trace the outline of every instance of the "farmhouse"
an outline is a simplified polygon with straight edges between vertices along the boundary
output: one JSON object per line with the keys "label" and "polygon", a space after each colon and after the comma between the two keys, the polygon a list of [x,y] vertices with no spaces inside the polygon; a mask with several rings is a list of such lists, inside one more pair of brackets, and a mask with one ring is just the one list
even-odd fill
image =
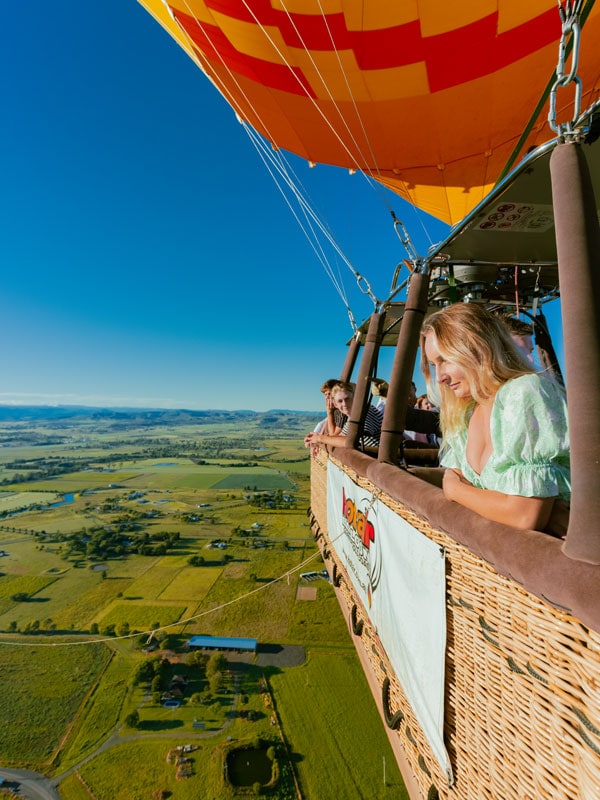
{"label": "farmhouse", "polygon": [[222,637],[216,637],[204,635],[193,636],[188,640],[187,644],[190,649],[198,649],[228,651],[247,652],[256,652],[257,648],[257,640],[252,638]]}

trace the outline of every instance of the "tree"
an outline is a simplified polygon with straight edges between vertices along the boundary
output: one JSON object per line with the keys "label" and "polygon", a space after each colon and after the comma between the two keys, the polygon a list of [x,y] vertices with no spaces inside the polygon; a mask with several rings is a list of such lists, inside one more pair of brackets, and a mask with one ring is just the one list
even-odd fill
{"label": "tree", "polygon": [[8,630],[10,632],[15,632],[18,630],[18,626],[17,622],[13,620],[9,623]]}
{"label": "tree", "polygon": [[208,660],[208,656],[204,653],[199,650],[194,650],[189,653],[186,659],[187,664],[192,666],[196,666],[200,668],[204,673]]}
{"label": "tree", "polygon": [[160,641],[160,645],[163,650],[170,650],[174,649],[174,644],[177,638],[173,635],[171,635],[164,633],[160,636],[157,635],[157,640]]}
{"label": "tree", "polygon": [[222,672],[213,672],[209,677],[209,683],[210,689],[213,695],[219,694],[222,690],[224,685],[224,678]]}
{"label": "tree", "polygon": [[153,680],[155,676],[155,672],[154,665],[152,661],[145,660],[139,664],[135,672],[133,681],[135,685],[142,683],[149,682]]}
{"label": "tree", "polygon": [[91,624],[90,629],[90,634],[95,635],[99,634],[99,628],[98,624],[94,622],[94,623]]}
{"label": "tree", "polygon": [[133,728],[138,728],[140,723],[139,713],[137,709],[127,715],[125,719],[125,723],[128,727]]}
{"label": "tree", "polygon": [[223,653],[218,652],[212,654],[210,657],[206,667],[206,673],[209,678],[214,674],[223,672],[227,668],[228,662]]}

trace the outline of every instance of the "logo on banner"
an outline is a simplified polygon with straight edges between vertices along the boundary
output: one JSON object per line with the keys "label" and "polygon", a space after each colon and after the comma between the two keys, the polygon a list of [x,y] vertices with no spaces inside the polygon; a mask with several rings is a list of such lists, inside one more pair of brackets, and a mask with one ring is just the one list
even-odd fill
{"label": "logo on banner", "polygon": [[346,495],[345,487],[342,487],[342,514],[344,522],[344,534],[351,547],[354,558],[350,561],[349,565],[362,587],[366,590],[369,606],[371,605],[372,595],[376,590],[381,579],[382,561],[376,533],[376,515],[373,510],[371,500],[363,499],[361,507],[357,501]]}

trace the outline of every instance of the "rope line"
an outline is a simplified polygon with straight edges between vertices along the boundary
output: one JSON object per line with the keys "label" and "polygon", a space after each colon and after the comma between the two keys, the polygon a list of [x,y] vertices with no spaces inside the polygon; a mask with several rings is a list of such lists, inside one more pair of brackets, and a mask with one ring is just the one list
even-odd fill
{"label": "rope line", "polygon": [[[381,172],[359,109],[352,93],[350,83],[320,0],[318,6],[355,114],[366,143],[374,168],[371,167],[344,114],[333,96],[325,79],[285,3],[280,4],[319,80],[324,88],[340,122],[350,139],[350,146],[346,143],[337,128],[310,93],[279,44],[259,19],[247,0],[242,0],[243,5],[256,25],[311,104],[324,123],[334,136],[369,187],[392,215],[396,219],[384,185],[375,179]],[[234,110],[247,133],[252,126],[249,122],[240,102],[216,72],[207,56],[201,51],[176,17],[166,0],[162,0],[163,4],[189,46],[194,56],[194,61]],[[229,77],[233,85],[271,142],[276,141],[269,127],[238,81],[235,74],[226,62],[188,1],[184,0],[184,5],[188,15],[194,22],[207,46]],[[313,219],[341,259],[350,269],[358,282],[361,292],[369,296],[376,308],[382,303],[372,294],[369,282],[353,268],[332,237],[303,196],[296,188],[281,160],[276,170],[281,174],[286,173],[285,182],[294,195],[305,217],[309,216]],[[341,285],[341,277],[333,279],[334,272],[321,247],[311,242],[310,235],[317,239],[310,223],[311,234],[300,224],[298,215],[292,211],[308,241],[347,309],[351,323],[354,318],[349,306],[346,294]],[[433,244],[429,230],[410,190],[405,188],[406,197],[429,244]],[[250,137],[256,149],[259,134],[253,130],[254,138]],[[290,202],[286,197],[286,204],[292,210]],[[285,196],[277,183],[280,192]]]}
{"label": "rope line", "polygon": [[[216,73],[207,58],[199,51],[188,33],[174,16],[166,0],[162,1],[195,55],[195,61],[214,86],[234,110],[240,122],[259,153],[268,154],[267,159],[276,164],[274,153],[277,152],[279,160],[277,170],[282,176],[301,207],[304,215],[311,216],[344,263],[348,266],[355,278],[365,280],[354,268],[330,233],[319,219],[316,213],[298,189],[290,176],[291,169],[288,164],[284,165],[283,156],[280,151],[274,151],[263,146],[262,138],[249,123],[239,102]],[[271,141],[275,138],[264,120],[239,83],[235,75],[226,63],[188,2],[184,0],[189,16],[194,20],[201,35],[251,110]],[[277,181],[275,182],[315,253],[320,249],[322,255],[317,257],[341,298],[349,314],[350,321],[354,318],[348,303],[346,292],[342,285],[341,278],[335,280],[333,269],[320,245],[315,245],[317,238],[313,231],[314,240],[312,242]],[[272,45],[277,50],[275,44],[253,14],[256,22]],[[295,75],[291,66],[280,52],[281,57],[288,68]],[[377,298],[370,294],[375,306],[378,302]],[[269,170],[271,177],[275,181],[273,173]],[[261,159],[266,166],[265,160],[261,155]],[[366,179],[364,172],[360,170],[361,174]],[[261,147],[256,146],[260,140]]]}
{"label": "rope line", "polygon": [[[337,283],[334,278],[329,264],[313,227],[314,222],[333,248],[355,277],[359,278],[359,274],[345,255],[325,225],[320,219],[312,206],[300,190],[298,185],[291,176],[297,177],[281,153],[266,147],[265,142],[253,128],[246,123],[242,122],[243,127],[273,179],[310,243],[310,237],[306,232],[301,221],[274,174],[268,166],[267,161],[271,163],[294,196],[309,226],[314,239],[319,245],[322,263],[338,290],[343,293],[346,305],[345,294],[341,281]],[[315,245],[311,242],[314,250]]]}
{"label": "rope line", "polygon": [[155,629],[121,635],[67,642],[12,642],[0,638],[0,645],[14,647],[67,647],[97,644],[137,638],[141,636],[155,636],[157,632],[163,631],[182,626],[242,601],[251,596],[266,589],[300,570],[320,555],[318,550],[299,564],[268,582],[239,596],[212,608],[178,621]]}

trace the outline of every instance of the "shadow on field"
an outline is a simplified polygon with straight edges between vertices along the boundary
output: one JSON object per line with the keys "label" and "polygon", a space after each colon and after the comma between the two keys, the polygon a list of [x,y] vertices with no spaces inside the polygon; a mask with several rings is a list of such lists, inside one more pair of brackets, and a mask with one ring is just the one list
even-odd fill
{"label": "shadow on field", "polygon": [[138,729],[144,731],[163,731],[183,727],[184,723],[182,720],[144,720],[139,722]]}
{"label": "shadow on field", "polygon": [[294,645],[282,645],[276,644],[262,643],[257,646],[256,662],[258,666],[265,667],[288,667],[299,666],[305,663],[306,659],[306,652],[304,646]]}
{"label": "shadow on field", "polygon": [[264,712],[251,709],[240,709],[235,712],[233,712],[231,716],[235,716],[241,719],[252,721],[256,721],[261,720],[266,718],[266,714]]}

